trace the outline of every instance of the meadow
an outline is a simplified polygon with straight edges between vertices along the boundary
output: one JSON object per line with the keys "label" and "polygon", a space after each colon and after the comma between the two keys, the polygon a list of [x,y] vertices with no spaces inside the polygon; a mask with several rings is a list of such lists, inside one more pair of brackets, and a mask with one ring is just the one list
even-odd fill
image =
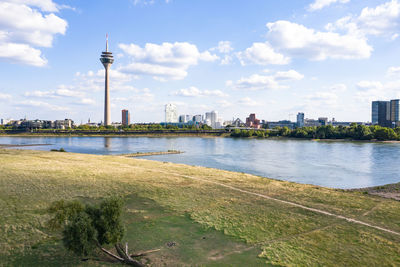
{"label": "meadow", "polygon": [[[119,195],[125,199],[124,223],[127,229],[126,239],[132,251],[142,251],[150,249],[162,249],[142,259],[147,264],[155,266],[165,265],[188,266],[192,265],[211,266],[338,266],[400,266],[400,202],[371,195],[364,192],[338,190],[275,180],[247,174],[186,165],[158,162],[122,156],[109,156],[7,149],[0,149],[0,264],[6,266],[116,266],[105,258],[90,258],[85,261],[66,251],[60,241],[60,234],[49,230],[46,224],[50,216],[45,212],[51,202],[62,199],[69,200],[96,201],[108,196]],[[360,221],[366,224],[355,223],[343,218]]]}

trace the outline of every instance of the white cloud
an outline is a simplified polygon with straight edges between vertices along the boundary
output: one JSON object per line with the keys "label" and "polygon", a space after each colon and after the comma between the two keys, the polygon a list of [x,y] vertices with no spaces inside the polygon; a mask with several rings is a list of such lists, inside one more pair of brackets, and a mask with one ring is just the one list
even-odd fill
{"label": "white cloud", "polygon": [[201,90],[196,87],[192,86],[192,87],[181,89],[172,93],[172,95],[188,97],[195,97],[210,96],[224,97],[228,96],[220,90]]}
{"label": "white cloud", "polygon": [[319,10],[323,8],[331,5],[335,3],[347,3],[351,0],[315,0],[311,5],[310,3],[309,9],[310,11],[314,11]]}
{"label": "white cloud", "polygon": [[[75,84],[71,86],[77,91],[97,91],[104,90],[104,80],[105,70],[101,69],[95,72],[93,71],[89,71],[86,73],[82,73],[78,72],[75,74],[76,78]],[[110,91],[135,91],[136,89],[128,84],[134,77],[133,75],[121,72],[120,70],[111,69],[109,73],[110,77]]]}
{"label": "white cloud", "polygon": [[357,19],[357,23],[359,28],[363,31],[368,34],[379,35],[383,34],[389,31],[397,30],[399,25],[398,21],[400,13],[400,3],[396,0],[392,0],[392,1],[385,3],[374,8],[367,7],[362,10],[360,15]]}
{"label": "white cloud", "polygon": [[9,100],[13,97],[9,94],[0,93],[0,100]]}
{"label": "white cloud", "polygon": [[347,86],[344,84],[336,84],[332,86],[329,89],[329,91],[337,93],[346,91],[347,90]]}
{"label": "white cloud", "polygon": [[135,105],[146,105],[150,103],[154,100],[155,96],[148,88],[145,88],[141,90],[140,89],[136,89],[136,92],[133,94],[129,94],[129,96],[119,97],[112,98],[112,101],[121,102],[135,103]]}
{"label": "white cloud", "polygon": [[64,111],[69,109],[64,106],[54,105],[42,101],[28,100],[24,100],[26,101],[22,101],[18,102],[18,105],[21,106],[28,106],[40,108],[43,108],[55,111]]}
{"label": "white cloud", "polygon": [[400,93],[398,89],[400,86],[400,80],[397,80],[384,83],[377,81],[361,81],[357,83],[356,87],[358,91],[355,96],[357,100],[362,102],[369,103],[375,100],[385,100],[391,99],[400,98]]}
{"label": "white cloud", "polygon": [[390,67],[387,72],[387,75],[390,76],[394,77],[395,76],[399,76],[400,78],[400,67]]}
{"label": "white cloud", "polygon": [[234,89],[254,90],[271,89],[276,89],[285,88],[278,84],[278,82],[272,76],[268,76],[256,74],[254,74],[249,77],[239,79],[239,80],[234,83],[229,83],[228,81],[228,85],[231,84]]}
{"label": "white cloud", "polygon": [[366,39],[361,37],[347,34],[348,35],[341,35],[337,33],[329,32],[320,32],[313,29],[307,28],[305,26],[287,21],[277,21],[273,23],[267,23],[267,28],[269,29],[268,38],[273,47],[292,56],[304,57],[313,60],[323,60],[331,58],[336,59],[358,59],[369,58],[373,49],[367,42]]}
{"label": "white cloud", "polygon": [[222,99],[223,100],[219,100],[216,102],[218,107],[225,108],[229,107],[233,105],[232,103],[226,100]]}
{"label": "white cloud", "polygon": [[[153,0],[133,0],[133,4],[136,5],[151,5],[155,3],[157,1]],[[164,2],[168,4],[169,3],[173,1],[171,0],[165,0]]]}
{"label": "white cloud", "polygon": [[209,51],[216,52],[220,54],[220,57],[216,56],[218,55],[213,55],[215,59],[221,59],[220,61],[220,65],[226,65],[231,63],[233,59],[232,54],[231,52],[234,50],[230,41],[220,41],[217,46],[209,49]]}
{"label": "white cloud", "polygon": [[307,105],[316,105],[325,107],[328,106],[332,107],[337,105],[338,101],[338,97],[337,93],[333,92],[316,92],[316,93],[308,95],[305,97]]}
{"label": "white cloud", "polygon": [[375,81],[361,81],[356,84],[358,90],[366,91],[371,90],[382,90],[383,88],[383,84],[381,82]]}
{"label": "white cloud", "polygon": [[384,35],[393,40],[397,38],[398,34],[400,14],[400,4],[398,0],[393,0],[372,8],[368,7],[363,8],[359,16],[350,15],[342,18],[333,23],[328,24],[326,27],[330,31],[343,30],[347,31],[349,35],[356,35],[361,36],[372,35],[379,36]]}
{"label": "white cloud", "polygon": [[41,55],[41,51],[34,47],[51,47],[54,39],[54,36],[58,34],[65,34],[67,27],[67,22],[53,13],[43,13],[41,12],[58,11],[56,4],[52,1],[24,0],[4,0],[0,2],[0,48],[2,52],[0,57],[10,62],[26,64],[36,66],[46,66],[47,60]]}
{"label": "white cloud", "polygon": [[275,76],[274,76],[276,80],[302,80],[304,77],[304,75],[294,70],[291,70],[287,71],[280,71],[275,74]]}
{"label": "white cloud", "polygon": [[233,59],[232,56],[229,55],[225,55],[221,60],[220,64],[223,65],[227,65],[231,63]]}
{"label": "white cloud", "polygon": [[90,105],[95,105],[96,103],[96,101],[92,99],[88,98],[83,98],[79,103],[79,104]]}
{"label": "white cloud", "polygon": [[30,92],[26,92],[24,95],[28,97],[48,98],[57,98],[70,97],[81,98],[85,96],[86,95],[82,92],[66,88],[66,86],[62,85],[58,87],[60,88],[59,89],[50,91],[43,91],[37,90]]}
{"label": "white cloud", "polygon": [[16,3],[17,4],[21,4],[29,6],[41,8],[39,9],[46,12],[57,12],[60,10],[59,9],[58,5],[51,0],[6,0],[6,2]]}
{"label": "white cloud", "polygon": [[230,41],[220,41],[218,44],[218,46],[210,49],[210,51],[218,51],[220,53],[226,54],[232,52],[234,50]]}
{"label": "white cloud", "polygon": [[322,108],[324,110],[327,108],[338,108],[339,106],[339,101],[342,97],[338,96],[347,90],[347,86],[344,84],[335,84],[331,86],[324,87],[322,91],[315,92],[304,97],[305,104],[307,108],[307,109],[312,110],[316,108],[314,107],[319,107],[316,111],[320,112]]}
{"label": "white cloud", "polygon": [[242,52],[239,52],[236,54],[240,61],[242,65],[253,64],[266,65],[271,64],[282,65],[290,63],[290,59],[279,53],[275,52],[269,43],[253,43],[253,45]]}
{"label": "white cloud", "polygon": [[25,64],[39,67],[43,66],[47,64],[47,60],[41,55],[41,50],[33,48],[26,44],[8,43],[3,43],[2,44],[0,40],[0,51],[3,51],[0,54],[0,59],[10,62],[15,63]]}
{"label": "white cloud", "polygon": [[171,67],[151,64],[145,63],[132,63],[121,68],[122,71],[130,73],[133,73],[137,75],[151,75],[155,80],[165,81],[169,79],[174,80],[179,80],[184,79],[187,75],[186,67],[182,69],[175,67]]}
{"label": "white cloud", "polygon": [[240,105],[250,107],[259,106],[260,104],[259,102],[255,101],[248,97],[245,97],[241,99],[237,102]]}
{"label": "white cloud", "polygon": [[264,75],[254,74],[248,77],[242,78],[235,82],[227,81],[226,85],[234,89],[252,90],[275,89],[279,89],[288,88],[288,86],[280,84],[280,82],[287,81],[297,81],[303,79],[305,76],[293,70],[287,71],[281,71],[271,75]]}
{"label": "white cloud", "polygon": [[147,43],[143,48],[135,44],[120,44],[119,47],[123,52],[131,57],[132,61],[133,62],[119,69],[123,72],[138,74],[143,74],[152,76],[156,79],[166,80],[170,79],[175,80],[181,80],[187,76],[187,71],[189,67],[197,65],[199,61],[214,61],[218,59],[218,56],[214,55],[207,51],[200,53],[197,46],[186,42],[181,42],[169,43],[165,42],[160,45],[157,44]]}

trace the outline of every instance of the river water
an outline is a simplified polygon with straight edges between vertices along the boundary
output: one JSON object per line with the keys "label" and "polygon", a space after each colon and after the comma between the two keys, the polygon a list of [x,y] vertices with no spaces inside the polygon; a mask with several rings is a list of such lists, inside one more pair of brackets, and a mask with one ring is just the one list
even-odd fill
{"label": "river water", "polygon": [[297,140],[247,139],[221,138],[179,137],[0,137],[0,144],[51,144],[46,146],[21,147],[21,149],[29,149],[46,150],[63,148],[69,152],[96,154],[111,154],[179,150],[185,152],[181,154],[161,155],[145,157],[147,159],[202,166],[248,173],[278,179],[296,182],[344,189],[374,186],[400,182],[400,143],[341,142]]}

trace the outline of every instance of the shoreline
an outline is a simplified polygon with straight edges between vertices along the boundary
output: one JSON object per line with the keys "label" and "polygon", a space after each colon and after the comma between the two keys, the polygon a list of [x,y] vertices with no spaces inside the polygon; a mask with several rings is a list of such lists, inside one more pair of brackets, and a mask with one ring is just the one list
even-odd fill
{"label": "shoreline", "polygon": [[367,194],[377,196],[384,198],[400,201],[400,182],[396,183],[394,183],[377,186],[369,187],[362,188],[348,189],[348,191],[356,192],[360,192],[364,194]]}
{"label": "shoreline", "polygon": [[0,144],[0,149],[7,148],[20,147],[24,147],[41,146],[49,146],[53,144]]}

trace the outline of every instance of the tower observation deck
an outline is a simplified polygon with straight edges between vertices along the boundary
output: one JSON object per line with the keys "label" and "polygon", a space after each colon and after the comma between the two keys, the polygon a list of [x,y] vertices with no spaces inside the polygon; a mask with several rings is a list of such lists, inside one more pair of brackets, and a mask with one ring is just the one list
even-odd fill
{"label": "tower observation deck", "polygon": [[114,59],[112,54],[113,53],[108,51],[108,36],[107,34],[106,41],[106,51],[102,52],[100,60],[102,63],[105,69],[105,96],[104,117],[104,125],[107,126],[107,125],[111,125],[110,106],[109,85],[109,69],[113,63]]}

